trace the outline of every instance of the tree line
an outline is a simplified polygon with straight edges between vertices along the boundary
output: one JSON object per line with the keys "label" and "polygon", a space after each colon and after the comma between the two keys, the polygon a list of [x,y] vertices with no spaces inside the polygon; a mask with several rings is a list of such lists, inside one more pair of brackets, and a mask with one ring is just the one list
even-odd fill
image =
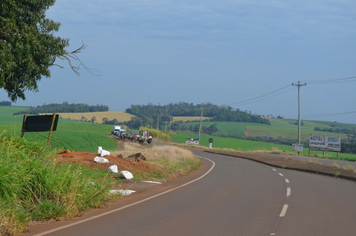
{"label": "tree line", "polygon": [[326,128],[322,129],[318,127],[317,127],[313,129],[315,130],[314,131],[330,132],[334,133],[338,133],[349,134],[356,135],[356,130],[355,128],[351,129],[341,129],[336,127],[330,128]]}
{"label": "tree line", "polygon": [[0,104],[0,106],[11,106],[11,102],[7,101],[1,101]]}
{"label": "tree line", "polygon": [[30,114],[49,113],[71,113],[92,112],[101,112],[108,111],[109,107],[105,105],[90,105],[82,103],[74,104],[69,104],[68,102],[64,102],[61,104],[54,104],[56,103],[33,107],[29,107],[27,110],[23,111],[19,111],[13,114],[13,115],[26,114]]}
{"label": "tree line", "polygon": [[171,103],[163,106],[150,104],[146,105],[131,105],[131,107],[126,109],[126,112],[134,115],[142,119],[148,124],[153,125],[153,122],[163,122],[172,121],[172,117],[177,116],[200,116],[203,108],[203,116],[212,118],[209,121],[220,121],[241,122],[245,122],[266,124],[270,125],[269,120],[262,117],[263,116],[251,114],[251,112],[243,111],[239,109],[235,109],[229,106],[220,106],[209,103],[201,105],[195,105],[192,103],[187,103],[181,102],[175,104]]}

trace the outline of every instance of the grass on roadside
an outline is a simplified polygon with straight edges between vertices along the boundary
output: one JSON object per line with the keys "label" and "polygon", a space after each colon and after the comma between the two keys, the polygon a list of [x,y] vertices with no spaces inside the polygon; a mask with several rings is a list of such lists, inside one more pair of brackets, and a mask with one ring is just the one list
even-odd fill
{"label": "grass on roadside", "polygon": [[0,141],[0,235],[14,235],[19,234],[26,230],[30,222],[35,221],[60,220],[70,218],[76,216],[85,209],[99,207],[105,202],[117,197],[109,194],[113,181],[107,176],[98,181],[83,173],[83,171],[73,165],[58,165],[55,158],[56,151],[49,152],[39,145],[20,138],[11,138],[1,133]]}
{"label": "grass on roadside", "polygon": [[147,146],[129,142],[123,142],[124,144],[121,149],[114,152],[111,154],[115,156],[121,154],[124,158],[134,153],[140,153],[148,159],[144,162],[154,166],[160,167],[156,171],[152,172],[148,175],[142,172],[138,173],[142,179],[147,178],[163,178],[175,172],[176,172],[182,175],[186,175],[190,172],[199,168],[201,164],[201,161],[191,151],[177,147],[173,146],[157,146],[159,145],[151,146]]}

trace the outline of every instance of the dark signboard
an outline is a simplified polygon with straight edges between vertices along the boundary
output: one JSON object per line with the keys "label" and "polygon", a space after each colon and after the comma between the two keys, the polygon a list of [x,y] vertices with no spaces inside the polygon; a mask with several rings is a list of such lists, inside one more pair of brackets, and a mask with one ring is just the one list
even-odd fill
{"label": "dark signboard", "polygon": [[[56,131],[59,116],[58,114],[54,114],[54,115],[48,115],[28,116],[24,116],[23,126],[22,128],[22,132],[39,132]],[[53,128],[51,131],[52,123],[53,124]],[[54,116],[55,116],[54,123],[53,120]]]}

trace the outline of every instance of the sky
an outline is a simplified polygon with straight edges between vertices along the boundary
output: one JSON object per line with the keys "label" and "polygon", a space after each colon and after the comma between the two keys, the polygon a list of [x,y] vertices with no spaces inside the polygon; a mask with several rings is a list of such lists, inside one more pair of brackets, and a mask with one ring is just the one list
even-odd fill
{"label": "sky", "polygon": [[[286,0],[282,1],[274,0],[257,1],[251,0],[178,0],[58,0],[46,13],[48,18],[61,23],[61,29],[55,34],[70,40],[69,52],[84,44],[88,46],[78,56],[87,67],[94,69],[93,74],[81,69],[80,78],[73,72],[65,61],[55,61],[66,68],[51,67],[51,78],[43,78],[39,83],[39,92],[26,91],[26,101],[18,100],[13,106],[35,106],[53,103],[85,103],[91,105],[101,104],[109,106],[110,110],[123,111],[133,105],[165,105],[169,103],[185,102],[194,104],[209,103],[219,105],[226,105],[263,116],[280,116],[290,119],[298,119],[298,85],[298,80],[304,86],[300,86],[301,110],[301,120],[322,120],[356,124],[356,1],[348,0]],[[0,88],[0,101],[9,100],[5,91]]]}

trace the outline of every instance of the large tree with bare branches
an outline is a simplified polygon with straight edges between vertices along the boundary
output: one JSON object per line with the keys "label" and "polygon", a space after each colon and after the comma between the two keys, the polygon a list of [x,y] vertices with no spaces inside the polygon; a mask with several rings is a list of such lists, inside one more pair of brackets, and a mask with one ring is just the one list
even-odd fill
{"label": "large tree with bare branches", "polygon": [[[76,54],[85,48],[85,44],[73,52],[66,52],[65,47],[69,45],[69,40],[54,35],[59,29],[60,23],[54,21],[46,18],[45,12],[55,3],[55,0],[0,0],[0,88],[2,88],[7,92],[10,99],[15,102],[18,98],[25,100],[25,96],[24,92],[27,90],[34,91],[38,91],[37,83],[44,77],[50,77],[50,72],[49,67],[55,65],[63,67],[54,63],[58,59],[67,60],[73,71],[78,74],[79,67],[82,63]],[[79,66],[72,65],[73,60],[79,62]]]}

